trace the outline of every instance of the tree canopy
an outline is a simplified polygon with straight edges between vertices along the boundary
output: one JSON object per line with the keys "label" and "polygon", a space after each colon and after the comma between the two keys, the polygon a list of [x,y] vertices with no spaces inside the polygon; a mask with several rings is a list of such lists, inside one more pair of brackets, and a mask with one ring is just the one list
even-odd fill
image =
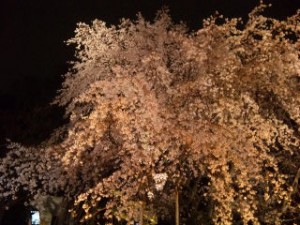
{"label": "tree canopy", "polygon": [[205,20],[201,29],[191,32],[182,24],[174,24],[166,11],[162,9],[153,22],[146,21],[140,14],[135,21],[123,19],[118,26],[107,27],[103,21],[96,20],[90,25],[79,23],[74,37],[66,43],[76,45],[77,61],[73,62],[70,72],[66,74],[62,90],[54,102],[65,107],[69,123],[53,135],[53,139],[39,148],[25,148],[15,143],[6,156],[0,160],[0,198],[5,199],[24,191],[33,196],[49,194],[66,196],[72,204],[73,213],[85,221],[96,221],[99,215],[106,216],[108,223],[115,219],[131,222],[135,220],[151,224],[158,218],[173,221],[175,193],[179,193],[179,199],[185,199],[180,205],[181,220],[189,224],[198,224],[204,221],[210,221],[214,224],[230,224],[238,222],[258,224],[283,224],[286,218],[294,220],[300,209],[298,186],[300,162],[299,146],[300,136],[300,40],[300,12],[283,21],[265,17],[261,14],[266,6],[262,4],[250,12],[248,21],[244,23],[239,19],[227,19],[218,14]]}

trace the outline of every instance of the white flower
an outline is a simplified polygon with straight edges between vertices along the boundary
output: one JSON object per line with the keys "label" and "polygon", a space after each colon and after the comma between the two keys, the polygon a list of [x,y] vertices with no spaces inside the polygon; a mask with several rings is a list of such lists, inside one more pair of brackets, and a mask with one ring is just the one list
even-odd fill
{"label": "white flower", "polygon": [[155,197],[154,196],[153,192],[149,191],[148,190],[147,195],[148,199],[151,200]]}
{"label": "white flower", "polygon": [[152,174],[153,178],[155,182],[155,187],[157,191],[162,191],[167,180],[168,176],[166,173],[159,173],[155,174]]}

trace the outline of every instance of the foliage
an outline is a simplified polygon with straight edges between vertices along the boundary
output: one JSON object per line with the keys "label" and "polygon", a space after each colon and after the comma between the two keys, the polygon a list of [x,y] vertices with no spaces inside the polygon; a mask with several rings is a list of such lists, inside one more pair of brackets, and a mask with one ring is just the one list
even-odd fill
{"label": "foliage", "polygon": [[[262,4],[249,14],[249,20],[244,24],[238,19],[224,19],[220,16],[211,17],[204,21],[204,27],[195,32],[189,33],[183,24],[174,24],[166,12],[162,11],[152,23],[144,20],[140,14],[136,21],[122,20],[120,25],[107,27],[104,22],[96,20],[90,25],[79,22],[75,37],[67,42],[76,45],[78,61],[74,62],[72,69],[65,77],[62,91],[55,102],[65,107],[70,121],[65,128],[66,134],[62,141],[49,144],[37,151],[17,147],[1,160],[1,181],[0,189],[2,198],[16,194],[19,189],[27,189],[32,195],[49,193],[65,195],[74,201],[73,213],[78,215],[78,207],[84,210],[83,220],[93,219],[103,212],[109,222],[115,219],[128,221],[144,219],[144,223],[154,223],[157,218],[173,218],[175,195],[177,191],[185,196],[191,192],[189,201],[181,202],[182,221],[200,224],[204,219],[216,224],[229,224],[237,222],[260,224],[282,224],[286,218],[291,218],[299,212],[300,206],[295,199],[297,184],[295,178],[299,166],[300,106],[299,13],[284,21],[264,17],[261,13],[266,6]],[[200,200],[208,203],[210,212],[205,212],[205,207],[198,206]],[[7,173],[13,167],[16,174]]]}

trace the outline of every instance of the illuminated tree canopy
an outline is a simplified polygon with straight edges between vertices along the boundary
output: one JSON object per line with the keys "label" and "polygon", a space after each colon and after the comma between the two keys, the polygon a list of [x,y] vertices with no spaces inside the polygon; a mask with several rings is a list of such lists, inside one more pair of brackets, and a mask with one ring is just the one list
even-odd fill
{"label": "illuminated tree canopy", "polygon": [[299,143],[300,139],[300,12],[284,21],[263,17],[262,12],[265,6],[261,5],[250,13],[248,21],[244,24],[238,19],[227,19],[217,15],[204,20],[203,28],[191,33],[183,24],[174,24],[166,12],[161,10],[153,22],[145,21],[141,15],[134,21],[123,19],[118,26],[107,26],[104,22],[96,20],[90,25],[79,22],[75,37],[67,42],[76,46],[77,60],[65,78],[62,90],[54,102],[66,107],[66,114],[69,118],[69,123],[54,135],[52,140],[38,148],[26,148],[14,143],[11,150],[0,162],[0,198],[5,199],[18,196],[21,191],[27,191],[31,197],[48,194],[65,196],[72,204],[73,214],[85,221],[96,221],[99,215],[106,216],[108,223],[114,218],[127,221],[142,221],[146,224],[154,224],[158,217],[170,221],[173,217],[175,192],[179,194],[181,215],[181,220],[189,224],[197,224],[208,219],[215,224],[231,224],[237,221],[256,224],[282,224],[285,218],[293,218],[300,210],[300,204],[296,200],[300,163]]}

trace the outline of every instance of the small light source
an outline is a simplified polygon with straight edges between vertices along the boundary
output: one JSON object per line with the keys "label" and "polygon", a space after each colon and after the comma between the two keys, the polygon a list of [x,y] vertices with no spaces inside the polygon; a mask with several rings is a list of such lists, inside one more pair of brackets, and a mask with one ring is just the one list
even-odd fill
{"label": "small light source", "polygon": [[39,211],[31,211],[31,225],[40,225],[40,215]]}

